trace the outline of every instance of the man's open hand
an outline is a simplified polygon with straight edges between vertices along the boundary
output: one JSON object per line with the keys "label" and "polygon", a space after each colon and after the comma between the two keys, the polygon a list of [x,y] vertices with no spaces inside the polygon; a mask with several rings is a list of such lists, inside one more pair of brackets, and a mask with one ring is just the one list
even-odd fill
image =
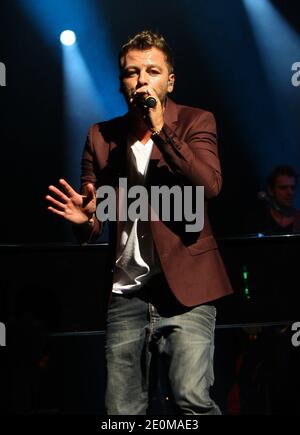
{"label": "man's open hand", "polygon": [[[85,185],[86,195],[82,195],[76,192],[64,179],[60,179],[59,182],[63,188],[59,189],[51,184],[49,188],[51,195],[47,195],[46,198],[52,205],[48,206],[48,210],[75,224],[82,224],[87,223],[90,218],[92,217],[96,210],[96,196],[94,186],[90,183]],[[53,193],[55,197],[51,196]]]}

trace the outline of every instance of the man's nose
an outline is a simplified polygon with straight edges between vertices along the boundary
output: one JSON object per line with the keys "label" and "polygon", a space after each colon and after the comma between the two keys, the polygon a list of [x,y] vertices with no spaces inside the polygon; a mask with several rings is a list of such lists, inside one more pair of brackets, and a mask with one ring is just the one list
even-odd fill
{"label": "man's nose", "polygon": [[138,77],[138,84],[141,86],[147,85],[148,84],[148,80],[146,72],[141,71]]}

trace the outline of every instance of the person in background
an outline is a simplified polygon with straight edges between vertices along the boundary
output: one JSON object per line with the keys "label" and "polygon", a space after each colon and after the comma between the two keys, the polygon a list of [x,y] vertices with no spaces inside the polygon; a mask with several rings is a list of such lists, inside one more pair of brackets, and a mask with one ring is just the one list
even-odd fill
{"label": "person in background", "polygon": [[[239,356],[240,365],[239,372],[240,410],[242,414],[255,414],[260,413],[285,415],[294,413],[299,381],[299,377],[294,365],[293,348],[291,344],[291,328],[289,322],[266,327],[256,326],[249,328],[243,328],[244,340],[243,350]],[[296,170],[288,165],[279,165],[272,170],[266,181],[266,190],[259,192],[258,199],[262,201],[262,206],[247,216],[245,224],[246,233],[266,236],[292,234],[300,233],[300,211],[294,205],[299,176]],[[257,290],[255,296],[258,307],[264,302],[265,294],[269,294],[268,309],[272,312],[277,307],[281,317],[275,312],[274,317],[283,321],[290,320],[291,313],[289,293],[283,296],[280,291],[288,289],[292,291],[297,272],[298,256],[293,247],[286,241],[283,249],[278,248],[278,244],[266,250],[266,254],[263,258],[259,256],[252,264],[248,265],[248,272]]]}
{"label": "person in background", "polygon": [[267,187],[266,191],[259,192],[258,198],[264,202],[264,207],[257,210],[249,215],[246,220],[245,229],[247,233],[252,233],[268,235],[291,234],[300,233],[300,211],[294,207],[295,194],[297,188],[299,175],[293,167],[286,165],[281,165],[274,168],[267,179]]}

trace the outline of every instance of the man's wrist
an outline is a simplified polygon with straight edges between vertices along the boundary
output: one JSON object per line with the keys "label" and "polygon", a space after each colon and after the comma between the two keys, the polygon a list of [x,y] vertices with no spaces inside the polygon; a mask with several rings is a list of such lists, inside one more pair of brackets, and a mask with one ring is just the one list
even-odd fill
{"label": "man's wrist", "polygon": [[88,219],[88,224],[91,226],[93,226],[95,221],[96,215],[95,217],[95,213],[91,214],[93,215]]}
{"label": "man's wrist", "polygon": [[95,213],[94,213],[85,221],[78,225],[80,225],[88,227],[92,227],[94,225],[96,216],[95,217]]}
{"label": "man's wrist", "polygon": [[160,128],[154,128],[156,127],[151,128],[152,136],[156,136],[160,135],[161,132],[163,128],[163,126]]}

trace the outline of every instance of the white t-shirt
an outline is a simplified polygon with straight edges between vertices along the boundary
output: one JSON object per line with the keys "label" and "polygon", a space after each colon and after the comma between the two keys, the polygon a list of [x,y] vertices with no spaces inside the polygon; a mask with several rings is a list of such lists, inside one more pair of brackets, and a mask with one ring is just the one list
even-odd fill
{"label": "white t-shirt", "polygon": [[[150,222],[136,219],[133,221],[127,219],[122,229],[119,250],[116,257],[113,280],[113,292],[121,294],[138,290],[147,282],[152,275],[159,273],[161,269],[158,257],[156,253],[150,227]],[[129,164],[128,173],[130,174],[128,182],[128,187],[135,185],[144,185],[153,144],[152,138],[144,145],[138,140],[129,142],[127,148],[128,166]]]}

